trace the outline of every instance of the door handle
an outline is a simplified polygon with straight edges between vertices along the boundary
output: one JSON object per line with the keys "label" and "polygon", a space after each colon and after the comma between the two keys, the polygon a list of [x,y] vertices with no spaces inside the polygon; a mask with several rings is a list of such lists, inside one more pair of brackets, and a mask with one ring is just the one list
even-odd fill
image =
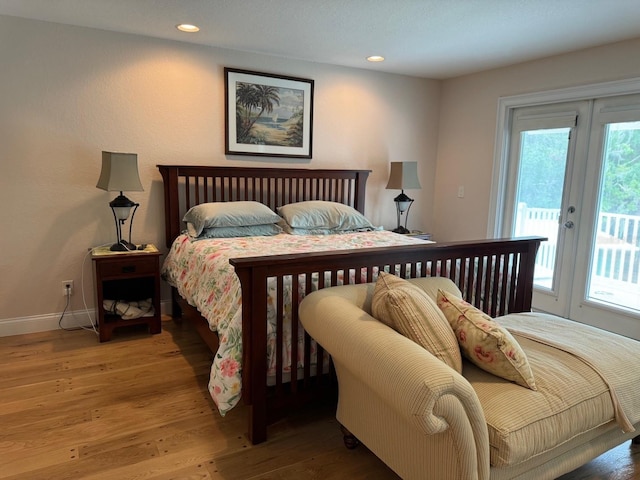
{"label": "door handle", "polygon": [[[564,228],[569,229],[573,229],[575,225],[573,221],[569,220],[563,224]],[[571,214],[575,213],[576,209],[575,206],[572,205],[567,208],[567,214]],[[558,220],[561,222],[561,219]]]}

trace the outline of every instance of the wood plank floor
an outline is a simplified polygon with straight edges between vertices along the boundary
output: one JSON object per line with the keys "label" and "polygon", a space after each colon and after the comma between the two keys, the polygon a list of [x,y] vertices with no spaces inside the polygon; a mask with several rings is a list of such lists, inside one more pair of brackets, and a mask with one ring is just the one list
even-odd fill
{"label": "wood plank floor", "polygon": [[[246,408],[239,406],[223,418],[217,412],[207,392],[207,384],[211,360],[209,352],[194,332],[165,319],[161,335],[150,335],[143,331],[116,331],[112,341],[100,345],[92,333],[85,331],[57,331],[0,338],[0,479],[111,479],[115,480],[224,479],[366,479],[395,480],[397,476],[363,446],[352,451],[346,450],[332,408],[311,409],[297,413],[269,428],[269,441],[253,447],[246,439]],[[640,450],[627,442],[561,479],[565,480],[604,479],[627,480],[640,477]]]}

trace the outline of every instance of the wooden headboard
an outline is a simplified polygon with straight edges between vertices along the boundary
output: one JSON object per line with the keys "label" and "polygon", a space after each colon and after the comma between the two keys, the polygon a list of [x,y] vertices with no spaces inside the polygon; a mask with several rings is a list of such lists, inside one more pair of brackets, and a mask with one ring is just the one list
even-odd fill
{"label": "wooden headboard", "polygon": [[308,200],[327,200],[347,204],[364,213],[366,183],[370,170],[307,169],[285,168],[266,168],[164,165],[157,165],[163,178],[164,190],[165,212],[166,246],[170,247],[173,240],[186,228],[182,220],[185,211],[199,203],[249,200],[263,203],[273,210],[285,204]]}

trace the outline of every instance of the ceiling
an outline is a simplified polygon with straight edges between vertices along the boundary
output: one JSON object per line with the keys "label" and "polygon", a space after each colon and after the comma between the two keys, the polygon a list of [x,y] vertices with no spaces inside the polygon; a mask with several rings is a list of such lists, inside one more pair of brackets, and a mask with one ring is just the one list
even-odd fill
{"label": "ceiling", "polygon": [[[631,38],[640,37],[640,0],[0,0],[0,14],[148,36],[303,60],[437,79],[442,79]],[[174,26],[179,23],[194,23],[202,29],[194,34],[179,32]],[[364,58],[374,54],[386,57],[383,63],[369,63]]]}

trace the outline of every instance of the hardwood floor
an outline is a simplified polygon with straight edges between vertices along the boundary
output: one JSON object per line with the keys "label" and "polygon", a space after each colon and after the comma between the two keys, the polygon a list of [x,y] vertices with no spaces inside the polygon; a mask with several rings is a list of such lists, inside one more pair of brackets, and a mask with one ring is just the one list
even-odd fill
{"label": "hardwood floor", "polygon": [[[246,408],[239,406],[223,418],[217,413],[207,391],[211,355],[194,332],[165,319],[161,335],[150,335],[143,331],[116,331],[111,342],[100,344],[92,333],[85,331],[57,331],[0,338],[0,479],[137,479],[154,480],[185,479],[370,479],[391,480],[399,478],[363,446],[351,451],[346,449],[332,407],[302,411],[270,427],[268,442],[253,447],[246,439]],[[640,477],[640,450],[627,442],[581,468],[560,478],[564,480],[604,479],[626,480]]]}

